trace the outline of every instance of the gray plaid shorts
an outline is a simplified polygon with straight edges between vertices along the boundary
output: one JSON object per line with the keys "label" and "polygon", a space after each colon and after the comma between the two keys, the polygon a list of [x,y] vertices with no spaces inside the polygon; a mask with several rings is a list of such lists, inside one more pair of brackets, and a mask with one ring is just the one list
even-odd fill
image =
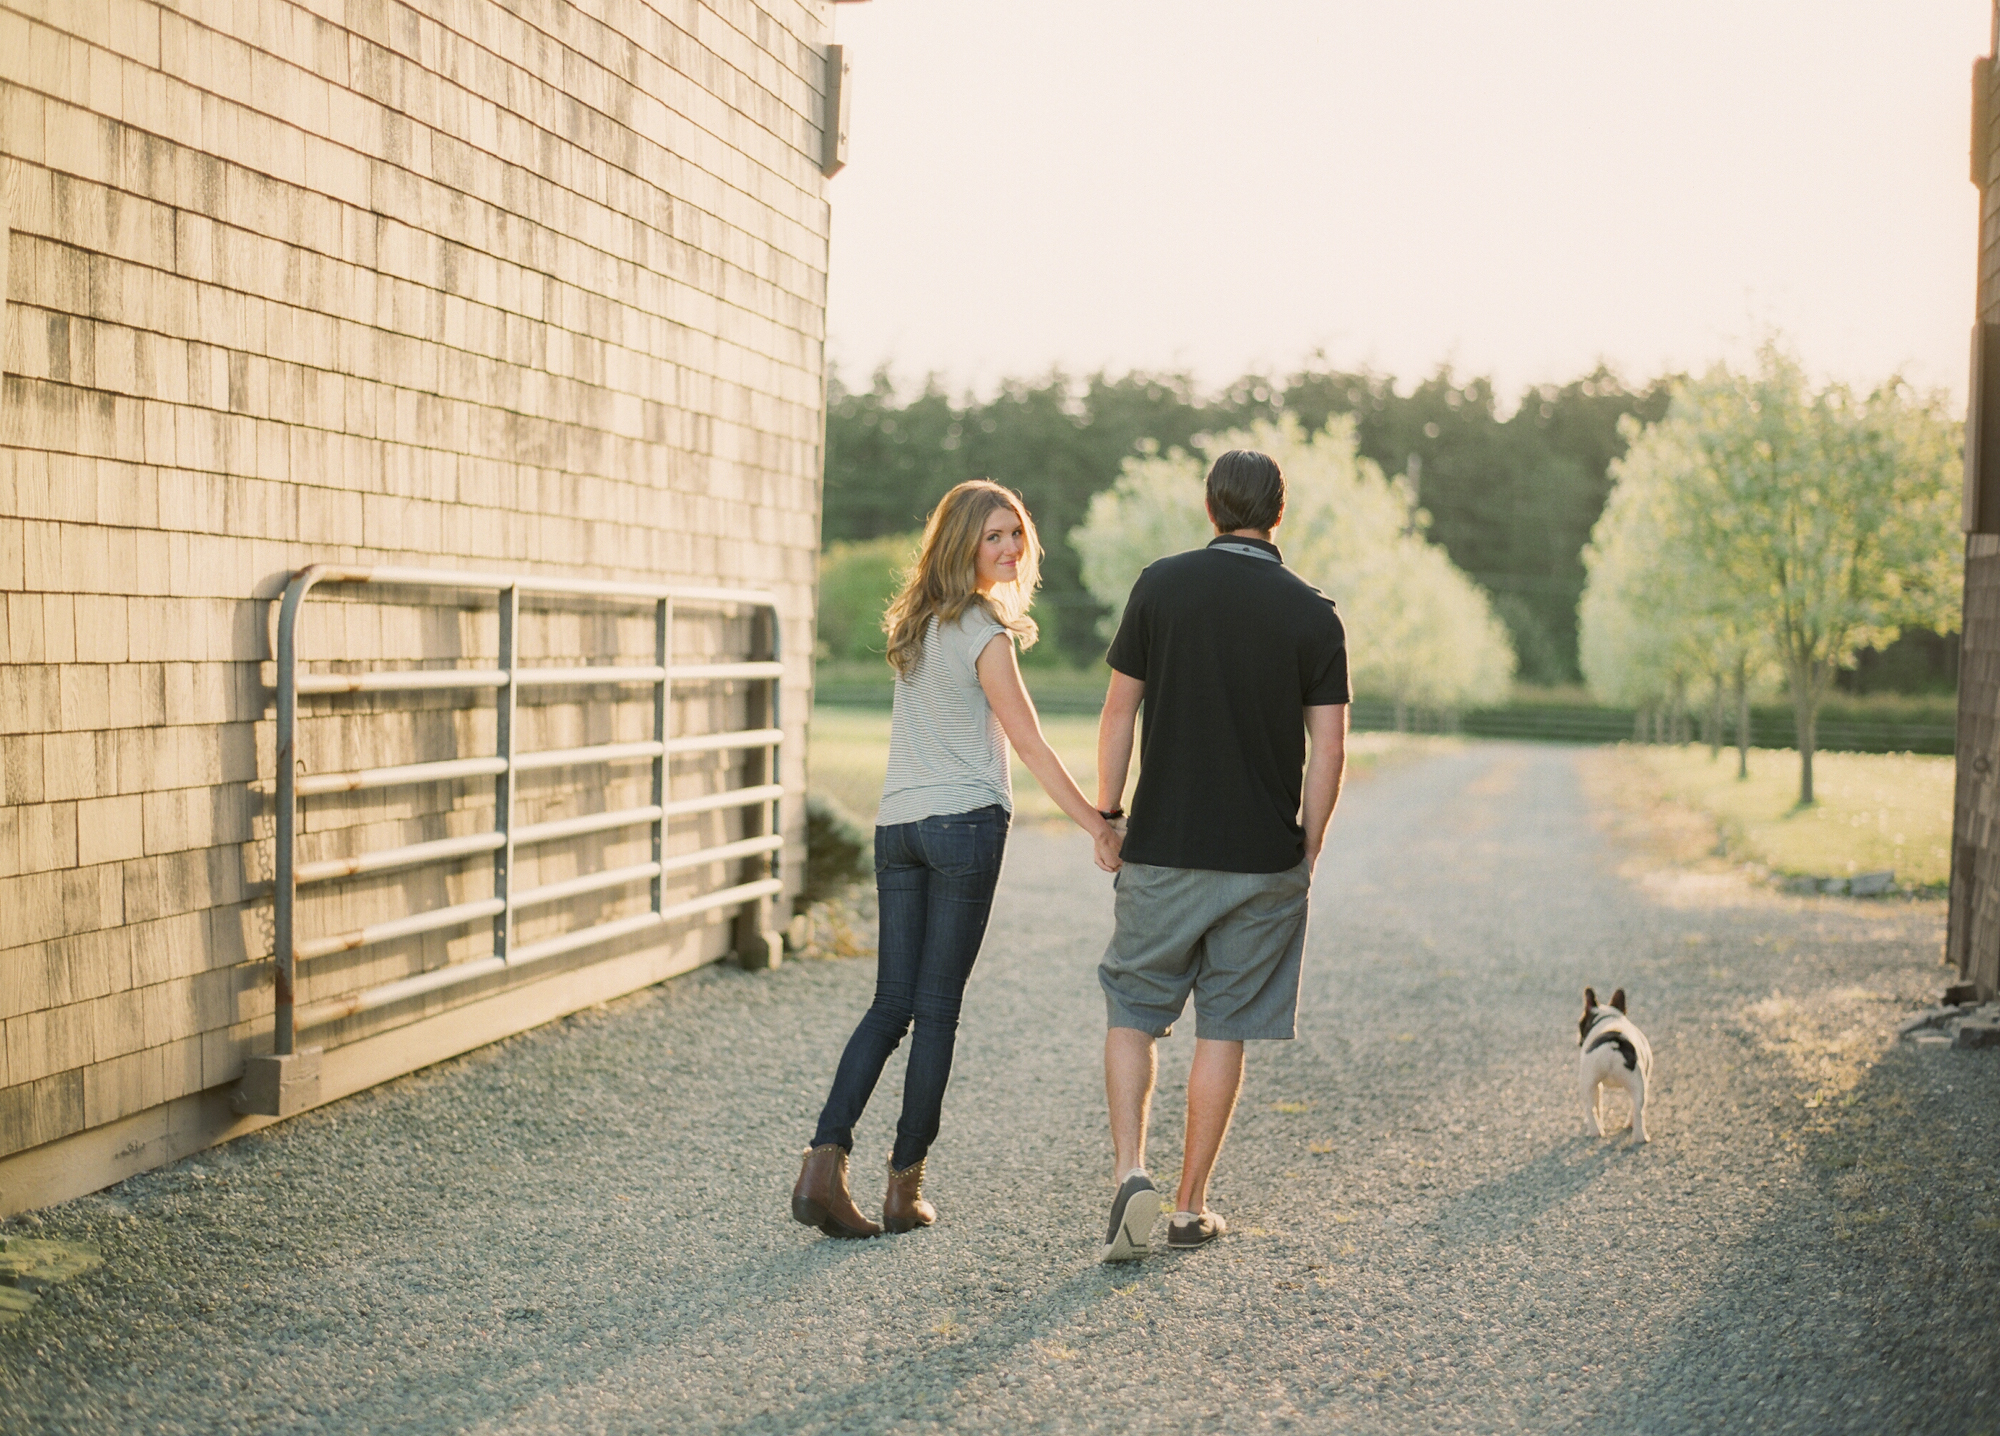
{"label": "gray plaid shorts", "polygon": [[1115,931],[1098,970],[1110,1027],[1136,1028],[1157,1038],[1167,1036],[1193,993],[1198,1037],[1219,1040],[1287,1040],[1296,1036],[1296,1011],[1308,911],[1310,868],[1303,859],[1296,868],[1280,873],[1235,873],[1126,863],[1116,878]]}

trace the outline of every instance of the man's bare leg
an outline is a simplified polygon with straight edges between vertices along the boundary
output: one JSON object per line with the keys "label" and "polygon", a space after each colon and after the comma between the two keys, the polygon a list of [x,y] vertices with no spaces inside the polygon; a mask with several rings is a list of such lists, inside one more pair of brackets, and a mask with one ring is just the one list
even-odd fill
{"label": "man's bare leg", "polygon": [[1115,1154],[1114,1181],[1121,1181],[1132,1171],[1143,1168],[1150,1102],[1157,1071],[1156,1043],[1148,1033],[1133,1028],[1111,1027],[1107,1032],[1105,1047],[1106,1090]]}
{"label": "man's bare leg", "polygon": [[1183,1167],[1177,1198],[1177,1211],[1198,1213],[1204,1210],[1209,1176],[1226,1137],[1240,1089],[1244,1068],[1244,1044],[1240,1041],[1197,1039],[1189,1080]]}

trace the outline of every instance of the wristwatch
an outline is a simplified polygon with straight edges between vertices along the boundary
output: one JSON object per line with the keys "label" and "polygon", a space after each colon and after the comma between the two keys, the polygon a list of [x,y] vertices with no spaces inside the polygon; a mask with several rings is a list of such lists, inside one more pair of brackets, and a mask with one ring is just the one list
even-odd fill
{"label": "wristwatch", "polygon": [[1099,815],[1108,822],[1113,822],[1126,816],[1124,810],[1121,806],[1110,810],[1097,810]]}

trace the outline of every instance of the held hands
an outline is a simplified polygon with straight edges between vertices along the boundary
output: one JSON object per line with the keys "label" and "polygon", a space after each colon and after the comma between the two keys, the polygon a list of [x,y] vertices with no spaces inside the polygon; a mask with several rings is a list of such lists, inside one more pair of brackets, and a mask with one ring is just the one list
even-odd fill
{"label": "held hands", "polygon": [[1094,861],[1101,870],[1115,874],[1122,866],[1121,850],[1123,841],[1122,822],[1106,824],[1094,840]]}

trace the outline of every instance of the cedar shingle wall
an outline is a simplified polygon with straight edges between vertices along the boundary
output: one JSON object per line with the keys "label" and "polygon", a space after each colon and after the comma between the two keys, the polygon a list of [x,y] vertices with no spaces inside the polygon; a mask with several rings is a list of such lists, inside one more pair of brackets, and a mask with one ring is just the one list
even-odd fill
{"label": "cedar shingle wall", "polygon": [[[828,0],[187,0],[0,0],[0,204],[7,229],[0,505],[0,1157],[233,1079],[270,1024],[269,807],[249,785],[271,773],[269,605],[289,571],[314,561],[388,562],[772,588],[783,602],[788,728],[803,736],[818,522],[828,201],[817,166]],[[300,741],[317,770],[492,751],[492,709],[458,700],[317,702]],[[492,795],[476,785],[304,803],[301,860],[484,827]],[[314,612],[304,651],[317,659],[456,660],[492,653],[492,609],[444,615],[338,601]],[[318,933],[479,893],[488,871],[475,862],[449,874],[312,895],[301,928]],[[524,654],[651,661],[650,627],[554,609],[523,621]],[[307,1001],[483,951],[486,934],[466,932],[373,949],[307,973]],[[638,707],[597,714],[552,702],[523,709],[530,747],[645,736]],[[521,821],[643,800],[629,771],[604,784],[561,773],[523,788]],[[526,884],[645,856],[606,838],[516,874]],[[687,694],[683,724],[722,723],[741,710],[741,693]],[[717,623],[684,629],[685,648],[728,655],[744,635]],[[539,922],[556,928],[617,914],[611,899]],[[677,790],[698,791],[718,774],[693,762],[676,773]],[[783,778],[803,788],[802,745],[790,742]],[[719,818],[676,847],[730,836]]]}

